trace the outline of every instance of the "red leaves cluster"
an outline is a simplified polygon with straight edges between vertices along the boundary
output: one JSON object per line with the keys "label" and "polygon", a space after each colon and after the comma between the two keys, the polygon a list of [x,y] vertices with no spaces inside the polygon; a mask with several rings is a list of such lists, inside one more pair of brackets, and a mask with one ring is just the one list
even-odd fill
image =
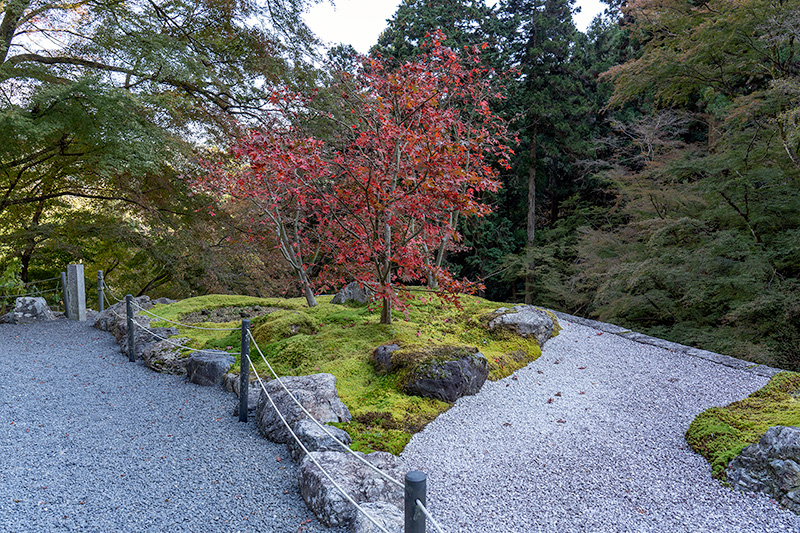
{"label": "red leaves cluster", "polygon": [[[288,256],[294,254],[293,269],[304,263],[309,246],[323,246],[328,256],[323,271],[328,279],[352,278],[372,287],[386,309],[402,302],[396,293],[399,285],[435,278],[444,295],[468,291],[475,285],[457,280],[431,260],[431,255],[438,247],[451,246],[460,240],[455,224],[458,215],[482,216],[490,209],[480,201],[481,192],[497,190],[497,165],[504,166],[511,151],[504,143],[505,125],[491,110],[488,101],[498,96],[491,86],[492,72],[482,67],[473,52],[460,55],[442,45],[439,35],[420,59],[391,70],[382,59],[364,58],[362,67],[356,74],[337,73],[331,94],[342,95],[336,107],[317,114],[325,116],[335,134],[315,138],[296,116],[284,115],[272,130],[254,132],[239,141],[231,151],[238,165],[217,176],[217,186],[238,197],[248,196],[268,214]],[[305,106],[313,114],[315,103],[298,99],[294,108]]]}

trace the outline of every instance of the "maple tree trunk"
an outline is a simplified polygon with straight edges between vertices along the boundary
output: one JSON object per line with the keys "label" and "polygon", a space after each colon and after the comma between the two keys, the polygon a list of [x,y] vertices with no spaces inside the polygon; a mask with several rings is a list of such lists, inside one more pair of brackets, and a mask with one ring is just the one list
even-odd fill
{"label": "maple tree trunk", "polygon": [[533,287],[535,282],[534,273],[535,264],[532,257],[534,247],[535,227],[535,200],[536,186],[535,182],[536,178],[536,128],[533,128],[531,135],[531,142],[529,155],[528,192],[527,238],[526,254],[527,268],[525,287],[525,304],[533,304]]}
{"label": "maple tree trunk", "polygon": [[314,294],[307,276],[305,272],[302,268],[296,268],[296,274],[300,281],[303,289],[303,293],[306,299],[308,307],[315,307],[317,304]]}
{"label": "maple tree trunk", "polygon": [[391,238],[392,234],[390,225],[386,223],[384,237],[387,244],[387,252],[383,267],[384,271],[380,272],[381,278],[381,283],[383,291],[383,303],[380,324],[391,324],[392,320],[392,302],[389,294],[391,282]]}
{"label": "maple tree trunk", "polygon": [[304,291],[304,295],[307,301],[307,305],[310,307],[315,307],[317,304],[314,294],[310,286],[306,284],[303,289]]}

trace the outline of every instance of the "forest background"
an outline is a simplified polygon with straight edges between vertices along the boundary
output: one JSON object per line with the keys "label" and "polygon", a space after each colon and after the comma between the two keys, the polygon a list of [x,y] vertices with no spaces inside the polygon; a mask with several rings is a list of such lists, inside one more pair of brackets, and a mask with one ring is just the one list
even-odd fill
{"label": "forest background", "polygon": [[[404,0],[371,53],[399,64],[419,58],[425,36],[442,29],[454,51],[476,46],[496,88],[491,113],[503,118],[513,135],[511,165],[495,165],[501,188],[479,192],[492,213],[455,219],[462,240],[441,258],[454,275],[482,283],[481,296],[498,301],[523,301],[617,324],[663,338],[789,369],[800,367],[800,0],[608,0],[608,11],[583,34],[572,23],[572,0],[503,0],[490,8],[478,0]],[[82,261],[89,272],[100,268],[117,291],[179,298],[215,292],[270,296],[299,296],[302,288],[265,226],[264,216],[247,203],[194,188],[210,159],[219,158],[251,129],[274,121],[275,90],[310,97],[336,108],[344,94],[331,89],[342,74],[360,68],[354,50],[339,46],[322,55],[314,35],[302,24],[305,0],[167,0],[86,1],[0,0],[0,292],[14,295],[21,285],[56,276],[66,263]],[[313,286],[328,256],[309,262],[308,275]],[[316,137],[335,135],[320,121]]]}

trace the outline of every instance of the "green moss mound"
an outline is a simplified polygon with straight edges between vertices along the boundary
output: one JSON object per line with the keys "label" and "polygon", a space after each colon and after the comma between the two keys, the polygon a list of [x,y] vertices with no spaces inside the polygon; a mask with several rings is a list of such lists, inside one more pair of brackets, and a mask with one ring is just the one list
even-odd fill
{"label": "green moss mound", "polygon": [[746,447],[757,442],[768,428],[779,425],[790,426],[800,426],[800,373],[782,372],[773,377],[766,386],[742,400],[733,403],[725,407],[715,407],[707,410],[697,416],[688,429],[685,438],[690,447],[709,462],[714,477],[724,481],[726,477],[725,473],[728,463]]}
{"label": "green moss mound", "polygon": [[[377,375],[371,357],[373,350],[384,344],[397,343],[411,353],[434,353],[460,348],[481,351],[489,362],[489,379],[494,380],[507,376],[538,358],[541,352],[536,340],[513,336],[498,337],[487,330],[480,317],[500,307],[508,307],[515,304],[493,302],[472,296],[461,296],[459,307],[442,301],[432,294],[423,293],[409,303],[404,312],[395,311],[391,325],[380,324],[380,310],[367,306],[330,304],[331,296],[320,296],[316,307],[308,308],[302,298],[282,299],[221,295],[213,295],[187,299],[173,304],[157,306],[153,312],[172,320],[207,309],[229,306],[260,306],[280,309],[253,320],[252,329],[258,345],[251,346],[250,357],[261,377],[273,377],[259,351],[263,353],[277,375],[302,375],[326,371],[336,376],[339,395],[354,417],[354,421],[341,426],[352,435],[355,449],[367,452],[378,450],[399,453],[413,434],[451,406],[447,403],[434,399],[409,396],[403,393],[399,374]],[[181,336],[190,337],[192,346],[200,348],[217,348],[233,353],[241,352],[240,331],[213,331],[179,328]],[[228,323],[203,323],[199,325],[219,328],[240,326],[241,320]],[[239,372],[238,356],[233,371]]]}
{"label": "green moss mound", "polygon": [[291,337],[298,334],[309,335],[315,334],[317,329],[317,325],[314,319],[304,312],[293,310],[283,310],[274,312],[257,320],[257,324],[253,329],[253,336],[259,344],[263,343],[267,344]]}

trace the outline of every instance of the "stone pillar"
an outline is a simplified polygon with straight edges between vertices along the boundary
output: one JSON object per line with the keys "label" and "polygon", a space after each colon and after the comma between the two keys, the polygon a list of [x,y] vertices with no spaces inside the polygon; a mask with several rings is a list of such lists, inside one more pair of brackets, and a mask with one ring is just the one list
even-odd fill
{"label": "stone pillar", "polygon": [[71,264],[67,268],[68,302],[67,301],[68,315],[70,320],[86,321],[86,309],[84,271],[84,264]]}

